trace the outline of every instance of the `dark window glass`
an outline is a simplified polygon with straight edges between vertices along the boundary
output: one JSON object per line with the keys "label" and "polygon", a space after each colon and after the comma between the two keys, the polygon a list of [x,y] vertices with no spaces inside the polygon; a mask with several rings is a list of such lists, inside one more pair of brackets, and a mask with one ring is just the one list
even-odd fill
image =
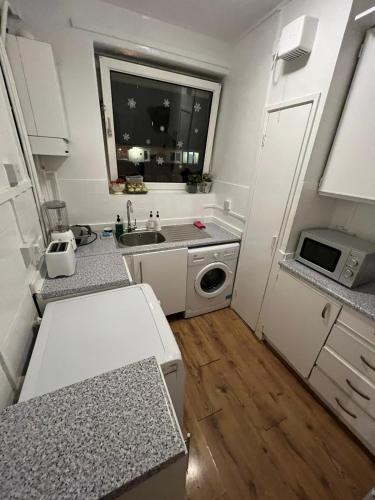
{"label": "dark window glass", "polygon": [[341,251],[324,244],[308,238],[305,238],[300,253],[301,257],[309,261],[326,270],[331,272],[335,271],[338,262],[341,256]]}
{"label": "dark window glass", "polygon": [[218,268],[214,268],[206,272],[201,279],[201,288],[204,292],[208,293],[212,293],[218,290],[222,286],[225,281],[226,277],[226,273],[222,269]]}
{"label": "dark window glass", "polygon": [[110,72],[118,173],[119,177],[141,174],[146,182],[186,182],[188,175],[202,172],[203,168],[212,99],[212,92],[192,88],[131,75],[114,71]]}

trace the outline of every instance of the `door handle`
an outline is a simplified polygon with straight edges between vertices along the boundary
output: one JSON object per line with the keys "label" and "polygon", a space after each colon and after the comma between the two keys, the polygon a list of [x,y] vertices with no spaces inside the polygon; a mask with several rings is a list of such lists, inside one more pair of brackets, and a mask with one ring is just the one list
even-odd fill
{"label": "door handle", "polygon": [[345,408],[337,397],[335,397],[336,402],[341,409],[350,416],[355,419],[357,418],[357,415],[356,415]]}
{"label": "door handle", "polygon": [[279,234],[272,236],[271,241],[271,255],[273,255],[274,251],[274,249],[276,245],[278,238]]}
{"label": "door handle", "polygon": [[363,398],[369,401],[370,401],[371,398],[365,394],[360,391],[355,387],[354,386],[349,379],[346,379],[346,382],[349,387],[356,393]]}
{"label": "door handle", "polygon": [[140,282],[143,283],[143,271],[142,262],[140,259],[139,264],[140,278]]}
{"label": "door handle", "polygon": [[365,365],[372,370],[375,371],[375,366],[374,366],[369,362],[367,360],[363,355],[360,355],[360,358]]}
{"label": "door handle", "polygon": [[108,137],[112,137],[113,134],[112,129],[110,117],[107,117],[107,133]]}
{"label": "door handle", "polygon": [[321,316],[324,319],[326,319],[326,315],[330,308],[330,304],[328,302],[324,307],[322,311]]}

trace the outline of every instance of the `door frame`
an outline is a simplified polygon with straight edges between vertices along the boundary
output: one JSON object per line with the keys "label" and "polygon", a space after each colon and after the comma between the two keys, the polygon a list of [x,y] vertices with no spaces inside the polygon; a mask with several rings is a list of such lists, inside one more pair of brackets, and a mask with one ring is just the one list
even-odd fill
{"label": "door frame", "polygon": [[[321,97],[321,93],[316,93],[297,98],[279,102],[266,106],[264,110],[261,140],[258,149],[253,188],[249,197],[246,213],[246,222],[243,235],[243,240],[249,228],[248,227],[250,216],[253,206],[253,199],[260,172],[260,164],[263,146],[264,146],[267,134],[268,119],[271,113],[307,104],[311,104],[311,111],[306,125],[306,129],[303,141],[301,147],[301,153],[295,169],[280,228],[277,240],[274,246],[261,306],[256,326],[255,333],[258,338],[262,339],[263,335],[260,325],[262,318],[262,310],[266,294],[269,286],[271,273],[276,261],[279,262],[279,256],[280,248],[285,238],[290,221],[291,209],[296,198],[297,186],[302,174],[306,171],[308,162],[310,158],[314,142],[311,138],[316,138],[317,128],[315,120]],[[239,257],[241,259],[241,252]]]}

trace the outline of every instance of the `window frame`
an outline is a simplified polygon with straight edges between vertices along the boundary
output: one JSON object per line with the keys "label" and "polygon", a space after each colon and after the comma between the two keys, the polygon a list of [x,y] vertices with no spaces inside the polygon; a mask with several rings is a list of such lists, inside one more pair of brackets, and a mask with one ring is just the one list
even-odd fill
{"label": "window frame", "polygon": [[[209,123],[207,135],[203,173],[208,173],[210,169],[214,139],[221,89],[221,83],[214,82],[169,71],[121,60],[111,58],[103,56],[99,56],[100,73],[103,103],[103,110],[105,123],[104,127],[105,137],[107,143],[108,163],[110,180],[116,180],[118,175],[112,101],[112,97],[110,75],[110,71],[120,72],[142,77],[212,92],[212,99]],[[185,183],[161,182],[147,182],[146,184],[149,190],[185,190]]]}

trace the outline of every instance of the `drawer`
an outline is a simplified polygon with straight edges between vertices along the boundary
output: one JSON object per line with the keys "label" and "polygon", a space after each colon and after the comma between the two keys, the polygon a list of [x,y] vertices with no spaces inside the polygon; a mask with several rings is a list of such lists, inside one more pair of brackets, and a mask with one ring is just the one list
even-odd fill
{"label": "drawer", "polygon": [[360,372],[373,383],[375,383],[375,350],[367,343],[338,324],[335,324],[327,340],[326,345],[330,347],[341,357]]}
{"label": "drawer", "polygon": [[318,357],[317,364],[322,371],[327,375],[353,400],[365,411],[375,420],[375,385],[365,378],[360,373],[347,363],[328,347],[324,347]]}
{"label": "drawer", "polygon": [[351,330],[355,332],[369,342],[373,344],[375,349],[375,322],[364,316],[364,315],[350,309],[344,307],[341,312],[337,319],[337,321]]}
{"label": "drawer", "polygon": [[361,410],[357,404],[346,394],[318,367],[315,366],[309,379],[310,386],[315,390],[334,412],[359,438],[372,453],[375,453],[375,424],[374,420]]}

